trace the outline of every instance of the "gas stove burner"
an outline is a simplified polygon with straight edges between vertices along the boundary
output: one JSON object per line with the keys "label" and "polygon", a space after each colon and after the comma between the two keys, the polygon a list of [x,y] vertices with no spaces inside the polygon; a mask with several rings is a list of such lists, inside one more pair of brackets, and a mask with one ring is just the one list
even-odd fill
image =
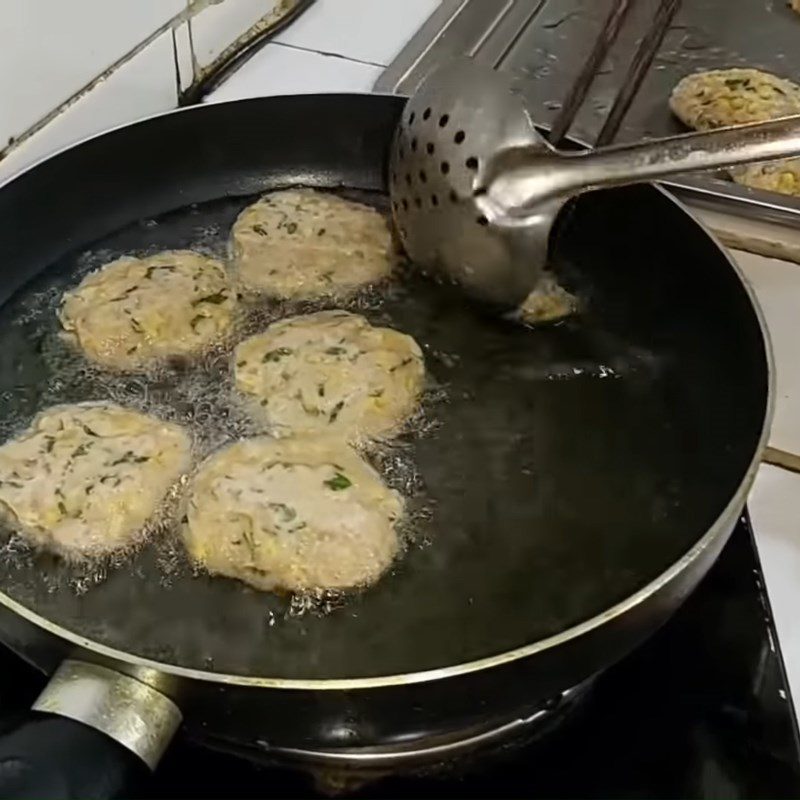
{"label": "gas stove burner", "polygon": [[263,742],[264,748],[236,752],[248,759],[295,769],[311,775],[318,791],[326,795],[349,794],[374,781],[391,776],[442,776],[453,777],[469,773],[470,767],[480,763],[483,768],[489,761],[511,755],[558,728],[580,705],[594,682],[594,677],[534,706],[520,711],[512,718],[490,720],[470,728],[435,734],[424,733],[380,746],[310,750],[298,748],[275,748]]}

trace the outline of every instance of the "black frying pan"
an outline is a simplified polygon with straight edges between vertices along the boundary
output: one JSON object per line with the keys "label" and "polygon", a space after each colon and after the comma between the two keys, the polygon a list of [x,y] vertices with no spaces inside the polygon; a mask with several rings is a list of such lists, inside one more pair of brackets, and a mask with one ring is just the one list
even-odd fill
{"label": "black frying pan", "polygon": [[[752,298],[728,258],[682,208],[656,188],[645,186],[584,196],[568,210],[560,226],[554,264],[563,282],[582,298],[586,312],[565,324],[533,331],[488,315],[453,292],[410,274],[383,294],[355,302],[362,314],[412,334],[425,348],[428,369],[445,400],[431,401],[425,415],[437,425],[423,434],[412,432],[377,464],[429,513],[418,525],[417,542],[379,584],[329,613],[288,616],[286,599],[255,592],[234,581],[193,575],[177,549],[154,544],[79,594],[87,577],[44,555],[8,552],[0,564],[0,632],[9,646],[50,673],[66,655],[95,660],[141,678],[144,664],[168,679],[157,684],[179,702],[190,730],[244,744],[323,750],[342,747],[341,726],[347,724],[346,746],[377,745],[507,714],[567,687],[612,663],[660,624],[699,580],[722,546],[744,502],[762,446],[770,410],[768,352]],[[88,141],[36,166],[0,189],[0,408],[7,421],[24,422],[48,402],[104,398],[142,403],[142,382],[88,372],[53,371],[60,361],[51,301],[85,269],[123,253],[201,246],[222,254],[231,221],[261,191],[294,184],[353,189],[383,208],[387,149],[403,100],[388,97],[329,95],[264,99],[195,108],[147,120]],[[190,421],[222,411],[186,395],[178,372],[148,387],[162,413]],[[225,380],[223,361],[207,365],[208,387]]]}

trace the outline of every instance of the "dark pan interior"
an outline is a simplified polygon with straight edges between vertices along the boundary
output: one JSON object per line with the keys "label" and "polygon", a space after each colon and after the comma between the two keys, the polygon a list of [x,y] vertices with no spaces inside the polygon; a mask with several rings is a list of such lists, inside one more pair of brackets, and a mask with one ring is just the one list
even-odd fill
{"label": "dark pan interior", "polygon": [[[566,212],[556,259],[563,281],[586,302],[587,313],[567,324],[532,331],[487,315],[450,291],[412,277],[366,307],[367,315],[413,334],[426,349],[428,367],[447,398],[428,409],[437,426],[425,435],[409,434],[402,458],[412,460],[424,486],[418,500],[429,512],[418,542],[379,584],[327,614],[287,615],[287,602],[228,580],[194,576],[179,564],[165,582],[158,548],[151,546],[84,593],[77,593],[66,569],[47,556],[5,558],[0,565],[0,586],[5,593],[54,623],[103,644],[170,664],[252,676],[300,678],[365,677],[429,669],[496,654],[544,638],[603,611],[653,580],[697,542],[736,492],[756,449],[766,415],[768,376],[765,348],[755,311],[737,275],[719,249],[681,209],[651,186],[586,196]],[[210,231],[219,231],[217,248],[236,214],[259,190],[295,183],[380,191],[389,140],[402,100],[377,96],[313,96],[256,100],[198,108],[141,123],[84,144],[34,169],[0,191],[0,300],[0,411],[27,419],[47,401],[49,380],[46,339],[35,335],[35,322],[18,322],[20,308],[35,309],[49,289],[73,283],[87,252],[107,255],[208,244]],[[102,398],[102,380],[71,388],[75,399]]]}

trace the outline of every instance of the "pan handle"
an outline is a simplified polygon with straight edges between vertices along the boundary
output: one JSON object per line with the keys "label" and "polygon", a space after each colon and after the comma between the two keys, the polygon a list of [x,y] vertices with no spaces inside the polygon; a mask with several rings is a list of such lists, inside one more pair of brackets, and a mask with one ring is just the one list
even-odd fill
{"label": "pan handle", "polygon": [[27,715],[11,730],[0,737],[0,798],[46,798],[50,800],[73,800],[114,798],[128,792],[146,773],[146,767],[155,768],[180,724],[182,714],[171,700],[145,683],[106,667],[69,659],[60,666]]}
{"label": "pan handle", "polygon": [[102,800],[121,796],[142,780],[143,765],[133,754],[104,734],[83,724],[68,718],[29,712],[26,718],[20,721],[14,729],[0,738],[0,797],[4,800],[30,800],[35,797],[50,800],[79,800],[83,798]]}

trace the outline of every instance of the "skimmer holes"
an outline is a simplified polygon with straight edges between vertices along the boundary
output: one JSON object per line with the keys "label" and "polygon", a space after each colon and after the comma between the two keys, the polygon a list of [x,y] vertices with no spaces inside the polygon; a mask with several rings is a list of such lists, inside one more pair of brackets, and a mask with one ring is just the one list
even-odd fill
{"label": "skimmer holes", "polygon": [[423,183],[427,183],[427,175],[425,171],[426,170],[420,170],[419,173],[419,177],[421,182]]}
{"label": "skimmer holes", "polygon": [[466,137],[464,130],[460,130],[456,132],[454,138],[454,142],[459,145],[463,143]]}
{"label": "skimmer holes", "polygon": [[478,159],[474,156],[470,156],[465,163],[467,168],[473,171],[477,170],[479,165]]}
{"label": "skimmer holes", "polygon": [[434,207],[438,207],[439,203],[438,195],[434,194],[432,195],[431,196],[431,203]]}
{"label": "skimmer holes", "polygon": [[429,155],[433,155],[435,151],[435,147],[433,143],[429,142],[426,146],[426,151]]}
{"label": "skimmer holes", "polygon": [[445,161],[443,161],[440,168],[443,175],[447,175],[450,171],[450,166],[449,162]]}
{"label": "skimmer holes", "polygon": [[427,121],[430,117],[432,112],[430,108],[426,108],[423,114],[423,120]]}
{"label": "skimmer holes", "polygon": [[439,119],[439,127],[444,128],[448,124],[449,120],[449,115],[447,114],[443,114]]}

